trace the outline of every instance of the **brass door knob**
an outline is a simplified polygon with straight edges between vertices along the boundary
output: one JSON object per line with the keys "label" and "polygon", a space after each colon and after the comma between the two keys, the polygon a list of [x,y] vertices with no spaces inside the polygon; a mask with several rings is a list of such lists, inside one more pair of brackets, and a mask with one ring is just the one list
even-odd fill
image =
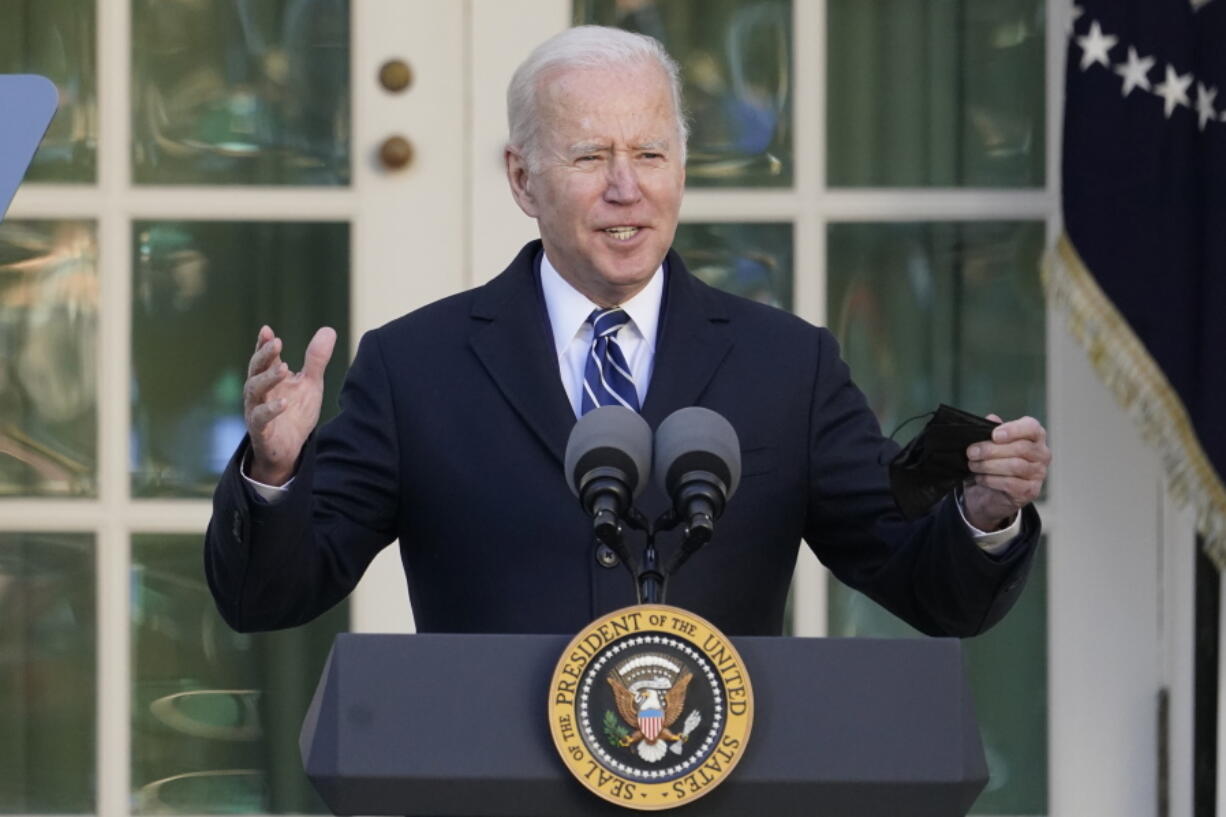
{"label": "brass door knob", "polygon": [[400,170],[406,167],[411,161],[413,157],[413,149],[410,142],[402,136],[396,135],[385,139],[379,149],[379,159],[386,170]]}
{"label": "brass door knob", "polygon": [[381,67],[379,73],[379,81],[383,88],[389,92],[398,93],[408,88],[412,81],[412,71],[405,61],[397,59],[386,61]]}

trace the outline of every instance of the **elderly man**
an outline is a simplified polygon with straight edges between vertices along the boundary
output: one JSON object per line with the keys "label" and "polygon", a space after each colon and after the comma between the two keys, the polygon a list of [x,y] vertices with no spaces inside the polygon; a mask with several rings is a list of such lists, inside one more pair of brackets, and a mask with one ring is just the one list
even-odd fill
{"label": "elderly man", "polygon": [[[508,90],[510,137],[505,163],[512,196],[541,231],[500,276],[484,286],[434,303],[364,335],[346,380],[340,416],[316,434],[324,373],[336,335],[325,327],[309,343],[304,369],[294,374],[281,359],[282,343],[267,326],[259,334],[245,392],[248,435],[219,484],[204,554],[209,581],[224,617],[238,630],[275,628],[304,623],[348,594],[379,549],[398,538],[418,627],[424,631],[571,632],[602,613],[634,602],[634,588],[612,553],[599,546],[562,473],[561,456],[575,418],[596,405],[620,402],[640,411],[653,427],[678,407],[701,404],[725,415],[740,434],[744,477],[711,542],[671,583],[668,601],[693,610],[731,634],[778,634],[799,543],[803,539],[836,575],[930,634],[974,635],[1000,618],[1018,595],[1037,541],[1040,523],[1030,503],[1039,493],[1049,458],[1042,427],[1030,417],[1006,423],[967,453],[976,481],[916,522],[905,521],[893,507],[884,464],[894,452],[849,376],[831,335],[788,314],[713,290],[693,278],[671,248],[684,187],[686,134],[676,66],[655,40],[615,30],[583,26],[542,44],[517,71]],[[652,487],[639,502],[650,517],[666,507],[666,498]],[[658,542],[665,561],[678,541]]]}

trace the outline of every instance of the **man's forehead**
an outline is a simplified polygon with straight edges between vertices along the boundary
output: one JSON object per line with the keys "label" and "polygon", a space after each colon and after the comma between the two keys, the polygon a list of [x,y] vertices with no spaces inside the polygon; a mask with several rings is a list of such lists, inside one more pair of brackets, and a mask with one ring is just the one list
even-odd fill
{"label": "man's forehead", "polygon": [[540,110],[542,130],[553,135],[557,147],[566,150],[584,148],[608,148],[611,140],[637,147],[663,147],[674,139],[675,118],[670,88],[662,72],[652,66],[629,66],[627,70],[655,71],[655,77],[641,76],[602,69],[583,68],[542,78],[542,105]]}

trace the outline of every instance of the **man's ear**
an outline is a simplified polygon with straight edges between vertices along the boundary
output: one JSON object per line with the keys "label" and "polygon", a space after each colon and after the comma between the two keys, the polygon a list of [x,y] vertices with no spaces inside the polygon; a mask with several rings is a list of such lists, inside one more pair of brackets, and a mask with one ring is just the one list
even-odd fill
{"label": "man's ear", "polygon": [[508,181],[512,195],[518,205],[525,214],[532,218],[538,217],[538,211],[531,187],[531,177],[525,157],[517,150],[510,146],[506,146],[504,153],[504,159]]}

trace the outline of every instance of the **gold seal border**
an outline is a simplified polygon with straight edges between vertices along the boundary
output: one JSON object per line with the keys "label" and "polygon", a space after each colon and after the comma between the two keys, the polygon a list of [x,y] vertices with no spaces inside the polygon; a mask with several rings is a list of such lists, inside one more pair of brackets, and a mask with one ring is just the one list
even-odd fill
{"label": "gold seal border", "polygon": [[[754,705],[752,685],[743,660],[729,639],[711,623],[689,611],[666,605],[637,605],[613,611],[593,621],[571,640],[560,657],[551,679],[547,709],[552,740],[567,769],[590,791],[611,803],[638,810],[660,810],[681,806],[697,800],[720,785],[742,758],[752,728]],[[591,660],[608,645],[628,635],[660,634],[688,641],[710,662],[724,684],[727,708],[717,747],[701,765],[687,775],[659,783],[648,783],[628,778],[604,766],[591,755],[581,735],[577,708],[580,681]],[[590,639],[598,639],[599,646],[589,646]],[[730,677],[738,686],[728,686]]]}

